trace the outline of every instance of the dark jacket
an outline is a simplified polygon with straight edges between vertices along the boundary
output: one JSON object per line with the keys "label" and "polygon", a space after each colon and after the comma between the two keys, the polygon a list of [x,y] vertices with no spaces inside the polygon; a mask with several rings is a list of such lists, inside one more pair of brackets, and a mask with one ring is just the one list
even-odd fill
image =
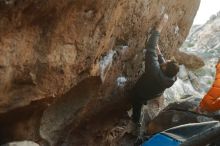
{"label": "dark jacket", "polygon": [[159,37],[160,34],[156,31],[154,31],[151,36],[146,47],[147,49],[145,59],[146,57],[145,64],[145,73],[140,77],[135,86],[133,91],[136,97],[135,96],[136,99],[145,100],[149,100],[162,95],[165,89],[171,87],[174,83],[176,81],[176,77],[172,78],[165,76],[161,69],[160,68],[160,64],[164,62],[164,60],[162,56],[160,54],[158,57],[156,50],[156,45],[158,41]]}

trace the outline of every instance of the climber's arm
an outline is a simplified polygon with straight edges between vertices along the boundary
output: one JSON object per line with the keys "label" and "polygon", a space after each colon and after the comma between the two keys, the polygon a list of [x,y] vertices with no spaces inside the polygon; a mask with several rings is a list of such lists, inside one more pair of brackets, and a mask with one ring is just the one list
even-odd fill
{"label": "climber's arm", "polygon": [[160,73],[161,75],[160,65],[158,60],[158,56],[156,50],[157,52],[158,40],[159,42],[160,33],[162,30],[165,24],[167,23],[168,19],[168,15],[166,14],[164,14],[161,18],[158,24],[156,24],[155,28],[151,31],[151,35],[146,45],[146,50],[147,48],[146,54],[145,67],[145,71],[151,74],[151,75],[158,76]]}
{"label": "climber's arm", "polygon": [[150,73],[153,74],[157,74],[159,72],[160,68],[159,62],[158,61],[158,57],[156,49],[156,45],[157,46],[160,34],[158,31],[154,30],[153,29],[150,37],[146,45],[146,49],[147,49],[145,57],[146,58],[145,61],[145,71]]}
{"label": "climber's arm", "polygon": [[166,62],[163,56],[163,54],[162,54],[160,49],[158,45],[157,46],[157,50],[158,60],[159,64],[162,64]]}

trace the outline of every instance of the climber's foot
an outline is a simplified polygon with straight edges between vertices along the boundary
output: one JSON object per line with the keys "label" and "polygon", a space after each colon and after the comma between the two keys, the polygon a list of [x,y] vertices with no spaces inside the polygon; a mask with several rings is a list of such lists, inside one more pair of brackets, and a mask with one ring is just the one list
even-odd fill
{"label": "climber's foot", "polygon": [[159,22],[156,24],[155,29],[159,32],[161,32],[163,28],[166,24],[167,23],[169,18],[168,14],[164,13],[166,14],[163,14]]}
{"label": "climber's foot", "polygon": [[139,146],[144,142],[143,137],[139,136],[138,136],[134,144],[134,146]]}

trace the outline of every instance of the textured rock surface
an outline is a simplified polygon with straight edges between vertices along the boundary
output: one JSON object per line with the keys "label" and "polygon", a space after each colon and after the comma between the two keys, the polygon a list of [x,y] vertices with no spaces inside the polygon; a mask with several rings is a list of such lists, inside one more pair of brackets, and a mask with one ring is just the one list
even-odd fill
{"label": "textured rock surface", "polygon": [[39,146],[39,145],[33,142],[29,141],[23,141],[21,142],[12,142],[7,144],[1,145],[4,146]]}
{"label": "textured rock surface", "polygon": [[206,91],[207,92],[212,84],[214,80],[215,74],[215,70],[216,70],[215,66],[217,62],[220,55],[220,12],[216,13],[218,14],[212,16],[205,24],[201,25],[197,25],[192,27],[188,36],[185,42],[181,48],[179,49],[187,53],[193,54],[198,56],[202,58],[205,62],[205,66],[204,66],[198,70],[195,70],[194,73],[198,76],[199,80],[202,90]]}
{"label": "textured rock surface", "polygon": [[220,118],[218,113],[209,113],[199,114],[193,111],[198,105],[201,99],[194,96],[192,96],[186,99],[183,99],[177,102],[173,103],[168,106],[153,120],[146,126],[148,127],[146,127],[149,134],[153,134],[170,128],[173,127],[185,124],[192,123],[206,122],[208,121],[219,120]]}
{"label": "textured rock surface", "polygon": [[184,64],[187,68],[192,69],[198,69],[204,66],[205,65],[203,60],[199,57],[193,54],[190,55],[184,52],[177,52],[179,53],[175,55],[177,56],[175,56],[178,61],[180,64]]}
{"label": "textured rock surface", "polygon": [[190,71],[185,68],[185,66],[181,65],[180,68],[180,70],[177,77],[178,77],[176,82],[175,82],[173,86],[165,90],[164,94],[165,100],[166,105],[167,105],[176,101],[178,102],[180,99],[185,98],[186,98],[193,95],[194,96],[199,97],[197,98],[202,98],[202,97],[204,94],[203,89],[202,89],[198,79],[197,79],[195,75],[191,72],[195,77],[196,78],[189,78],[191,77],[189,73]]}
{"label": "textured rock surface", "polygon": [[[138,0],[140,1],[114,0],[109,1],[107,0],[48,0],[44,1],[36,0],[0,0],[0,7],[0,114],[0,122],[5,124],[0,124],[0,129],[4,129],[1,134],[7,138],[0,138],[1,143],[13,140],[31,139],[40,143],[43,142],[39,135],[48,141],[53,145],[68,144],[72,141],[76,145],[84,144],[94,145],[108,137],[108,142],[113,143],[117,136],[111,136],[111,131],[118,124],[122,124],[117,120],[122,117],[129,104],[128,98],[124,95],[124,91],[129,89],[140,75],[142,70],[143,52],[144,42],[154,24],[159,18],[161,13],[165,11],[169,14],[170,18],[168,24],[161,35],[160,45],[167,59],[174,55],[180,60],[178,49],[187,36],[190,27],[199,5],[200,0],[190,0],[180,1],[174,0],[170,1]],[[74,138],[70,135],[78,134]],[[89,133],[90,128],[94,128]],[[17,118],[20,114],[21,118]]]}
{"label": "textured rock surface", "polygon": [[[191,49],[191,52],[194,53],[198,52],[197,55],[199,55],[203,58],[207,59],[211,57],[219,57],[220,39],[219,30],[220,32],[220,12],[216,13],[218,14],[212,16],[205,24],[193,26],[188,37],[187,36],[187,40],[184,45],[186,50]],[[200,52],[198,51],[199,49],[200,51]]]}

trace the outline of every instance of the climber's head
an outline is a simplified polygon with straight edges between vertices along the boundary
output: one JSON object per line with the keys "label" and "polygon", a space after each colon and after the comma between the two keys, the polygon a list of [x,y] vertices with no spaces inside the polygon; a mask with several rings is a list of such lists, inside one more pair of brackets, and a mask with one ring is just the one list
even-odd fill
{"label": "climber's head", "polygon": [[176,76],[179,71],[179,66],[175,59],[171,59],[173,60],[169,60],[162,64],[161,65],[161,69],[164,74],[168,77],[172,77],[171,78],[175,76]]}

